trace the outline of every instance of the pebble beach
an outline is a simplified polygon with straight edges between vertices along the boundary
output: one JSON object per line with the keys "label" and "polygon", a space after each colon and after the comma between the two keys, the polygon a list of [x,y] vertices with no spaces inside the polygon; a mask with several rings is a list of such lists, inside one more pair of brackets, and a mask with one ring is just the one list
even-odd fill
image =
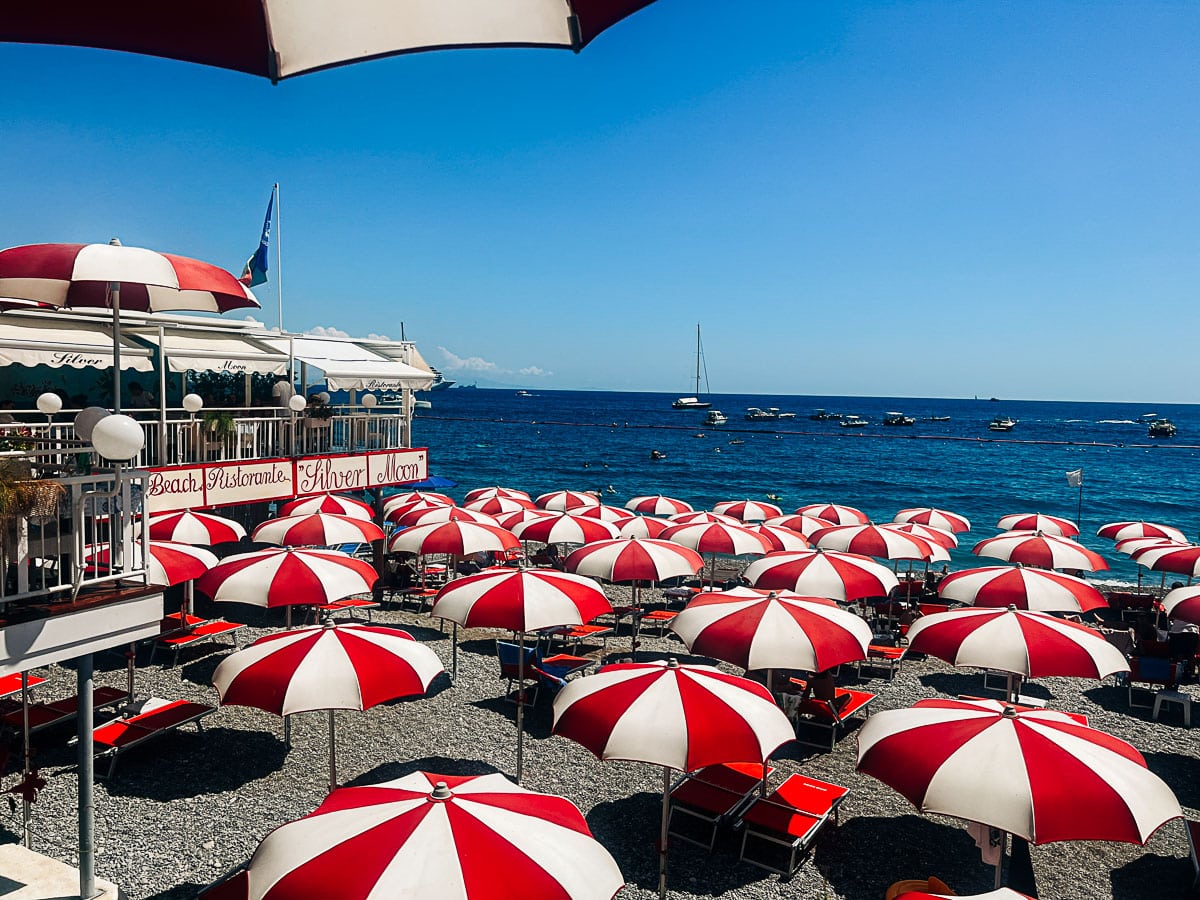
{"label": "pebble beach", "polygon": [[[203,734],[190,726],[122,756],[113,777],[96,782],[97,875],[117,883],[129,898],[183,900],[247,860],[270,829],[313,811],[327,795],[328,731],[324,712],[293,716],[291,749],[284,746],[282,720],[259,710],[225,706],[206,718]],[[671,843],[669,889],[674,898],[835,898],[879,900],[893,881],[937,875],[962,896],[991,890],[993,874],[959,820],[919,814],[893,789],[855,771],[856,743],[853,730],[830,753],[791,743],[774,759],[773,785],[795,771],[851,788],[837,827],[827,828],[795,875],[788,879],[738,861],[739,835],[722,832],[713,853],[681,841]],[[515,772],[515,707],[504,700],[492,631],[459,629],[458,680],[440,675],[428,696],[337,715],[339,783],[344,786],[380,783],[419,770],[449,774]],[[657,841],[662,779],[660,768],[632,762],[599,762],[578,744],[551,734],[551,701],[546,692],[527,714],[523,786],[568,797],[582,810],[595,836],[614,856],[627,882],[620,900],[657,897]],[[1185,895],[1194,876],[1183,824],[1173,820],[1158,831],[1145,846],[1076,842],[1033,847],[1032,860],[1040,897],[1064,900],[1146,900]],[[1184,727],[1177,707],[1169,707],[1155,723],[1146,708],[1129,709],[1124,686],[1050,677],[1026,686],[1024,693],[1044,699],[1050,708],[1088,714],[1092,726],[1127,740],[1143,753],[1150,768],[1174,790],[1188,816],[1200,810],[1200,732]],[[33,807],[34,850],[75,863],[76,779],[70,728],[38,735],[36,764],[49,782]],[[982,675],[932,660],[906,660],[893,680],[843,670],[839,683],[878,693],[875,710],[905,707],[922,698],[984,693]],[[229,645],[209,644],[185,649],[177,666],[162,654],[149,666],[149,648],[140,650],[136,695],[217,703],[210,677]],[[450,670],[450,628],[424,614],[393,608],[375,611],[373,623],[403,628],[433,648]],[[242,644],[282,626],[282,612],[221,605],[217,613],[248,624]],[[682,662],[716,662],[691,656],[677,638],[644,632],[639,660],[677,658]],[[35,690],[38,700],[74,694],[74,672],[54,666],[37,673],[50,679]],[[97,655],[97,683],[124,687],[126,672],[122,654]],[[0,840],[19,840],[20,804],[0,801]],[[623,630],[607,644],[609,657],[627,656],[629,635]],[[625,589],[609,586],[610,600],[619,600]],[[0,788],[15,782],[12,765]]]}

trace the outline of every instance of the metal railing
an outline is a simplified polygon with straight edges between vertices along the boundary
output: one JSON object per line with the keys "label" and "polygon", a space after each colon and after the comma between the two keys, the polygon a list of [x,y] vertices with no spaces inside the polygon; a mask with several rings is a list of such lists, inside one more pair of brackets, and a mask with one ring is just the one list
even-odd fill
{"label": "metal railing", "polygon": [[116,580],[145,577],[142,549],[148,536],[146,519],[141,515],[145,473],[136,470],[122,469],[42,480],[58,488],[50,488],[26,515],[16,515],[0,520],[0,560],[5,577],[0,584],[0,609],[14,601],[33,599],[73,598],[80,590]]}

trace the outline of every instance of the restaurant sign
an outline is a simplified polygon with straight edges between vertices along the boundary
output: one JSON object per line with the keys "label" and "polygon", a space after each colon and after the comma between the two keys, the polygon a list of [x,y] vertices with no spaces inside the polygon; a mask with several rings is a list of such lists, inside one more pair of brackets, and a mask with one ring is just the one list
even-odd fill
{"label": "restaurant sign", "polygon": [[349,491],[420,481],[428,477],[428,452],[426,447],[288,459],[281,458],[210,463],[149,469],[146,494],[148,512],[155,513],[191,508],[214,507],[289,499],[293,497],[326,492]]}

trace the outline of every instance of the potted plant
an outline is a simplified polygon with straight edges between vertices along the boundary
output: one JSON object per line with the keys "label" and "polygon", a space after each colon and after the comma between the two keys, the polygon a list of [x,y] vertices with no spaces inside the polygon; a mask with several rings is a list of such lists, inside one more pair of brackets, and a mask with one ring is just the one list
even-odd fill
{"label": "potted plant", "polygon": [[236,422],[234,416],[230,412],[218,410],[211,410],[204,413],[202,421],[204,430],[213,438],[222,439],[234,434],[236,430]]}
{"label": "potted plant", "polygon": [[330,405],[313,396],[305,410],[306,426],[310,428],[330,427],[334,410]]}

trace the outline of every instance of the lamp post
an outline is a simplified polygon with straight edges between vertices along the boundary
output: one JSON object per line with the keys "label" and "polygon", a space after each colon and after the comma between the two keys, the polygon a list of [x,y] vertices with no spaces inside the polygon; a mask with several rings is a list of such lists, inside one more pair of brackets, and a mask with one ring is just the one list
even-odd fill
{"label": "lamp post", "polygon": [[[80,897],[93,897],[95,892],[93,719],[94,660],[91,653],[79,657],[77,668],[77,739]],[[121,490],[121,464],[137,456],[145,444],[145,435],[140,424],[128,416],[109,413],[101,408],[89,408],[76,417],[76,432],[82,439],[91,443],[98,453],[113,463],[115,486],[111,491],[93,492],[93,496],[107,495],[113,503]],[[120,554],[126,538],[125,519],[129,512],[123,503],[115,502],[121,538],[115,543],[110,529],[110,572],[118,570],[122,563]],[[143,559],[149,550],[143,546]]]}
{"label": "lamp post", "polygon": [[290,445],[291,455],[296,457],[298,448],[296,431],[297,427],[297,414],[307,406],[307,402],[305,398],[301,393],[293,396],[289,399],[288,404],[291,414],[291,438]]}
{"label": "lamp post", "polygon": [[[195,420],[195,416],[204,406],[203,398],[194,393],[188,393],[182,399],[182,406],[189,414],[189,433],[198,446],[199,442]],[[181,462],[182,448],[183,441],[177,439],[177,462]]]}

